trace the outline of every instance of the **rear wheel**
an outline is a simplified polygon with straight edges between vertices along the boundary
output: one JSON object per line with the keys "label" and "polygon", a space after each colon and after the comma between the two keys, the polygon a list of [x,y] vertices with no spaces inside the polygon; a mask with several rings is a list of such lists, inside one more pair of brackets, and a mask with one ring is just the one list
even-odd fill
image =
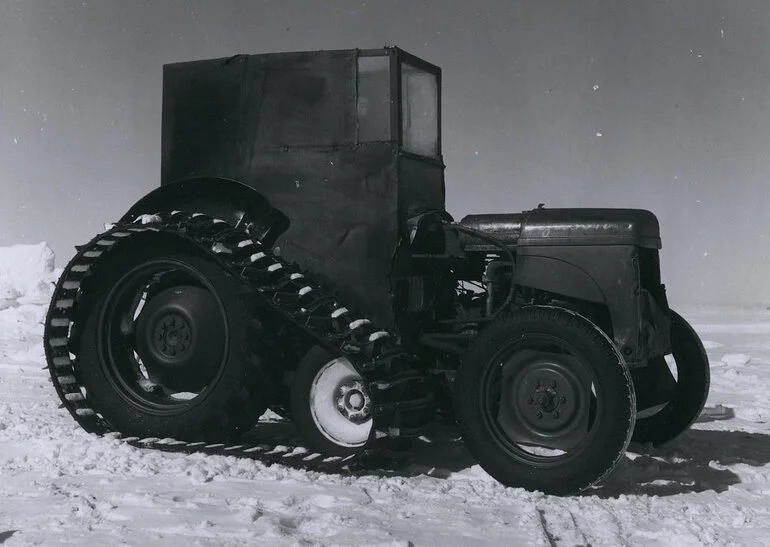
{"label": "rear wheel", "polygon": [[[662,408],[650,415],[638,418],[632,440],[635,442],[659,445],[672,440],[689,428],[702,411],[708,396],[710,384],[710,372],[707,354],[697,334],[684,318],[672,310],[670,314],[671,322],[671,335],[672,353],[667,359],[672,360],[676,371],[676,382],[669,400]],[[660,368],[666,376],[670,373],[667,365]]]}
{"label": "rear wheel", "polygon": [[347,358],[334,356],[316,346],[310,350],[300,363],[294,375],[291,391],[291,415],[302,438],[311,448],[325,455],[345,456],[360,452],[369,442],[373,431],[372,402],[363,379]]}
{"label": "rear wheel", "polygon": [[469,347],[461,363],[455,382],[456,410],[459,423],[469,450],[488,473],[504,484],[555,494],[564,494],[579,491],[598,481],[611,471],[626,449],[633,429],[635,414],[635,400],[632,382],[627,367],[609,339],[587,319],[562,309],[549,307],[527,307],[504,316],[485,329]]}
{"label": "rear wheel", "polygon": [[75,323],[79,333],[76,346],[78,372],[93,406],[114,428],[126,434],[144,437],[171,437],[186,440],[223,440],[249,429],[265,409],[265,386],[261,383],[259,358],[253,350],[250,312],[244,303],[242,285],[217,264],[201,256],[172,236],[149,234],[124,245],[119,252],[107,254],[88,281]]}

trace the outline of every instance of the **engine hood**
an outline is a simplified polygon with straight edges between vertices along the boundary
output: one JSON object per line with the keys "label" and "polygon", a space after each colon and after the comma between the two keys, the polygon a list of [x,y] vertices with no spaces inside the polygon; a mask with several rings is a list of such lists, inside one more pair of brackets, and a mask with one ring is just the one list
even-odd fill
{"label": "engine hood", "polygon": [[[652,212],[640,209],[599,209],[595,208],[555,209],[538,208],[520,213],[468,215],[461,220],[460,224],[468,228],[475,229],[500,240],[508,246],[535,246],[612,245],[630,245],[660,249],[661,245],[658,220]],[[489,242],[465,234],[461,235],[461,244],[466,251],[487,251],[496,249]]]}

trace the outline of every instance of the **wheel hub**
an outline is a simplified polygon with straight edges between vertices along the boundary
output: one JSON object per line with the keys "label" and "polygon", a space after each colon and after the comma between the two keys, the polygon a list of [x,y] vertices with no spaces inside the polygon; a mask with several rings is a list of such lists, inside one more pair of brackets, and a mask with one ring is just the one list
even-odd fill
{"label": "wheel hub", "polygon": [[[575,409],[571,406],[567,404],[567,397],[566,393],[574,391],[572,387],[568,385],[569,381],[562,380],[561,391],[559,384],[556,380],[549,380],[547,384],[542,380],[536,379],[531,394],[526,401],[530,412],[534,414],[538,419],[546,418],[559,419],[563,422],[568,421]],[[550,374],[535,374],[535,376],[549,376],[554,374],[553,370]]]}
{"label": "wheel hub", "polygon": [[369,397],[366,392],[362,382],[355,381],[348,384],[344,384],[340,386],[337,392],[337,399],[336,406],[340,413],[346,418],[352,422],[357,423],[362,423],[370,418],[371,402]]}
{"label": "wheel hub", "polygon": [[503,381],[498,421],[510,439],[517,443],[532,445],[567,451],[581,441],[588,428],[591,390],[590,380],[581,376],[582,365],[569,355],[553,354],[526,350],[519,352],[503,365]]}
{"label": "wheel hub", "polygon": [[224,319],[214,297],[209,291],[197,286],[178,286],[161,291],[147,302],[136,321],[136,349],[151,381],[169,390],[179,392],[193,392],[201,390],[215,375],[224,353],[226,337]]}
{"label": "wheel hub", "polygon": [[182,316],[176,313],[169,313],[161,318],[156,325],[154,340],[158,351],[167,357],[172,358],[183,355],[191,346],[191,327],[187,320]]}

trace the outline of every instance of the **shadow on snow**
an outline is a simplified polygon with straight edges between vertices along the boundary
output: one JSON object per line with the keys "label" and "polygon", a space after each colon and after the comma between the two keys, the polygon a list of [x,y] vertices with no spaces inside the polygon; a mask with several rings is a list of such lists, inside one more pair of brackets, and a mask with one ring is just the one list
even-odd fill
{"label": "shadow on snow", "polygon": [[[770,435],[737,431],[717,431],[690,429],[675,440],[659,448],[633,443],[629,446],[628,455],[620,461],[613,473],[597,486],[586,491],[582,495],[610,498],[622,495],[649,495],[666,496],[711,490],[720,493],[741,482],[740,476],[726,467],[738,464],[760,467],[770,463]],[[407,466],[378,469],[360,469],[353,473],[358,476],[372,475],[409,477],[424,476],[447,478],[476,464],[475,459],[468,453],[456,427],[436,422],[415,444],[410,453]],[[296,434],[290,421],[259,423],[248,435],[252,441],[284,439],[290,441]],[[709,418],[708,409],[698,421],[702,423],[730,417]]]}
{"label": "shadow on snow", "polygon": [[[754,467],[760,467],[770,464],[770,435],[737,431],[716,431],[691,429],[673,441],[659,448],[633,443],[629,446],[628,455],[620,461],[614,472],[596,487],[589,489],[583,495],[610,498],[622,495],[645,495],[668,496],[712,490],[718,493],[726,491],[730,486],[741,483],[741,477],[727,466],[743,464]],[[421,473],[440,478],[445,478],[476,463],[465,448],[457,433],[450,428],[442,428],[428,436],[429,443],[421,442],[415,447],[412,463],[407,469],[399,470],[394,474],[410,476]]]}

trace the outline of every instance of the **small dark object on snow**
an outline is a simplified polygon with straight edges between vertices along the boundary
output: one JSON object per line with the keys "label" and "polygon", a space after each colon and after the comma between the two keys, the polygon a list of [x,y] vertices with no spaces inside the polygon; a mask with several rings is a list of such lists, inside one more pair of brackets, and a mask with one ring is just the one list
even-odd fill
{"label": "small dark object on snow", "polygon": [[[505,484],[559,494],[577,492],[604,478],[623,455],[630,439],[661,444],[679,434],[697,418],[708,392],[708,364],[702,345],[686,321],[669,309],[659,270],[660,235],[657,218],[649,211],[633,209],[535,209],[517,213],[470,215],[455,223],[446,211],[441,136],[441,69],[396,48],[249,55],[168,65],[164,68],[161,186],[137,202],[116,224],[81,247],[60,278],[46,319],[45,348],[54,384],[65,406],[85,429],[100,434],[116,432],[140,447],[237,455],[317,469],[320,462],[336,461],[335,469],[354,469],[383,455],[404,450],[438,414],[455,417],[471,453],[489,473]],[[279,446],[235,444],[268,407],[294,420],[301,443],[282,454]],[[664,357],[672,353],[678,375],[675,380]]]}

